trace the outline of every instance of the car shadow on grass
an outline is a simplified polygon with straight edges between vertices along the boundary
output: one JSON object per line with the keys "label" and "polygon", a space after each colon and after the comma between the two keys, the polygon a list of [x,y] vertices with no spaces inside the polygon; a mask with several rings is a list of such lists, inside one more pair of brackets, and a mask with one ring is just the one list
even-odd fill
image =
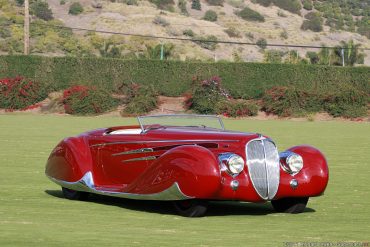
{"label": "car shadow on grass", "polygon": [[[171,202],[163,201],[134,200],[93,194],[90,194],[88,201],[90,203],[96,203],[109,206],[115,206],[130,210],[169,215],[177,215]],[[212,201],[209,205],[206,216],[216,216],[239,215],[246,215],[255,216],[272,214],[276,214],[270,203],[253,203],[233,201]],[[54,197],[64,199],[64,197],[61,190],[45,190],[45,193]],[[314,209],[307,207],[303,213],[311,213],[316,211]]]}

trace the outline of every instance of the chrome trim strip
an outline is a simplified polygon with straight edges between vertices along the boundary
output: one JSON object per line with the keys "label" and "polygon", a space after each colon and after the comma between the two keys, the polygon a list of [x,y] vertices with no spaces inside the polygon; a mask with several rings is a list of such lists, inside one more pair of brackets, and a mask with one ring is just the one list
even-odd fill
{"label": "chrome trim strip", "polygon": [[173,185],[161,192],[149,194],[141,194],[118,192],[106,190],[96,190],[91,172],[87,172],[81,179],[75,182],[69,182],[61,180],[56,179],[48,176],[49,179],[55,183],[61,186],[69,189],[97,194],[116,197],[123,198],[139,200],[160,200],[164,201],[183,200],[193,199],[182,192],[177,182],[173,183]]}
{"label": "chrome trim strip", "polygon": [[195,143],[214,142],[240,142],[240,140],[217,140],[211,139],[207,140],[201,139],[203,140],[162,140],[144,141],[137,141],[119,142],[113,142],[94,144],[89,147],[105,146],[107,145],[126,144],[136,144],[155,143],[189,143],[191,144]]}
{"label": "chrome trim strip", "polygon": [[116,156],[130,154],[146,153],[154,152],[153,148],[143,148],[139,149],[133,150],[117,153],[111,155],[113,156]]}
{"label": "chrome trim strip", "polygon": [[145,156],[147,157],[142,157],[125,160],[122,160],[123,163],[137,161],[153,160],[157,159],[157,156]]}

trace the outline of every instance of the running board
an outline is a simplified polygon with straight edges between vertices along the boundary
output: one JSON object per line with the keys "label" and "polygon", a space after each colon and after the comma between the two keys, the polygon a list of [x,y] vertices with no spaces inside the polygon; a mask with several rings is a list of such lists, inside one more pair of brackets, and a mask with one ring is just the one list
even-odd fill
{"label": "running board", "polygon": [[185,200],[194,198],[186,195],[182,192],[177,182],[176,182],[171,186],[165,190],[161,192],[150,194],[142,194],[126,193],[122,192],[112,191],[101,189],[96,189],[94,183],[93,178],[91,172],[87,172],[81,179],[75,182],[69,182],[61,180],[56,179],[48,176],[49,179],[55,183],[65,188],[69,189],[97,194],[116,197],[123,198],[141,200],[159,200],[164,201]]}

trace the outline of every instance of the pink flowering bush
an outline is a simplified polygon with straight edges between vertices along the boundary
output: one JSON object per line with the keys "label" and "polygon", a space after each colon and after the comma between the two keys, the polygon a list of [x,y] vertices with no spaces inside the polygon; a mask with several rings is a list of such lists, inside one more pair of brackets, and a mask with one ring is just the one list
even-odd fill
{"label": "pink flowering bush", "polygon": [[234,100],[224,88],[222,87],[221,78],[217,76],[211,78],[206,80],[200,80],[197,78],[193,78],[193,87],[192,91],[185,94],[185,107],[194,111],[201,114],[218,114],[223,115],[228,117],[232,117],[253,116],[257,114],[259,107],[255,104],[250,102]]}
{"label": "pink flowering bush", "polygon": [[117,106],[118,104],[118,100],[113,98],[111,94],[105,90],[96,88],[92,86],[76,85],[77,86],[72,86],[65,90],[64,89],[63,95],[62,102],[64,106],[65,112],[69,114],[83,115],[92,114],[97,114],[105,112]]}
{"label": "pink flowering bush", "polygon": [[193,78],[193,87],[192,92],[186,95],[185,106],[189,109],[191,109],[198,113],[203,114],[214,114],[218,113],[218,105],[228,100],[230,97],[226,90],[222,86],[221,81],[221,77],[215,76],[211,78],[206,80],[200,80],[197,78]]}
{"label": "pink flowering bush", "polygon": [[23,109],[23,110],[35,108],[37,102],[41,101],[47,97],[47,91],[46,86],[40,83],[32,81],[19,76],[13,78],[8,78],[0,79],[0,107],[9,110],[9,111]]}

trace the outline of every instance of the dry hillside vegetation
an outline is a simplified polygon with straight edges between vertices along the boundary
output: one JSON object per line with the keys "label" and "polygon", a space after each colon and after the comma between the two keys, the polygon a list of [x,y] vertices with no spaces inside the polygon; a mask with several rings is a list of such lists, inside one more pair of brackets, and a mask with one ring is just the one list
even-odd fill
{"label": "dry hillside vegetation", "polygon": [[[154,3],[144,0],[132,1],[135,5],[127,5],[128,1],[119,0],[115,1],[79,0],[84,9],[82,13],[77,15],[69,15],[69,9],[74,0],[47,0],[56,22],[67,27],[75,27],[98,30],[137,34],[171,37],[249,42],[255,42],[262,38],[267,40],[268,44],[277,43],[288,44],[319,45],[323,44],[331,46],[339,45],[339,42],[352,40],[363,47],[370,48],[370,41],[367,37],[354,32],[339,30],[334,31],[327,25],[323,25],[323,31],[317,32],[300,29],[308,11],[302,7],[300,16],[273,5],[267,7],[250,0],[225,0],[222,7],[209,4],[213,1],[201,1],[201,10],[191,9],[192,1],[185,1],[187,14],[183,14],[179,6],[179,0],[175,0],[170,8],[159,9]],[[128,57],[147,52],[148,47],[154,47],[162,42],[161,40],[130,36],[122,36],[106,34],[94,34],[90,32],[74,31],[74,36],[79,42],[80,48],[74,50],[61,43],[56,49],[47,49],[50,36],[44,39],[45,49],[34,50],[34,53],[45,53],[53,55],[66,54],[85,50],[91,55],[103,54],[100,50],[109,52],[114,46],[120,55]],[[171,50],[170,59],[228,60],[233,61],[263,61],[264,55],[260,48],[255,46],[220,44],[210,47],[187,41],[163,40],[162,43],[171,43],[175,46]],[[237,14],[246,7],[257,12],[264,17],[264,22],[245,20]],[[216,11],[218,20],[212,22],[203,20],[205,13],[209,10]],[[294,49],[299,51],[299,56],[304,57],[308,49]],[[365,58],[365,64],[370,65],[370,53]],[[96,8],[96,2],[99,2],[101,8]],[[51,36],[55,30],[51,30],[47,35]],[[22,14],[22,9],[18,7],[18,13]],[[280,49],[286,52],[290,50],[286,48]],[[192,31],[190,36],[188,30]],[[151,59],[150,55],[145,55]],[[58,42],[57,38],[54,42]],[[318,51],[314,49],[310,51]]]}

